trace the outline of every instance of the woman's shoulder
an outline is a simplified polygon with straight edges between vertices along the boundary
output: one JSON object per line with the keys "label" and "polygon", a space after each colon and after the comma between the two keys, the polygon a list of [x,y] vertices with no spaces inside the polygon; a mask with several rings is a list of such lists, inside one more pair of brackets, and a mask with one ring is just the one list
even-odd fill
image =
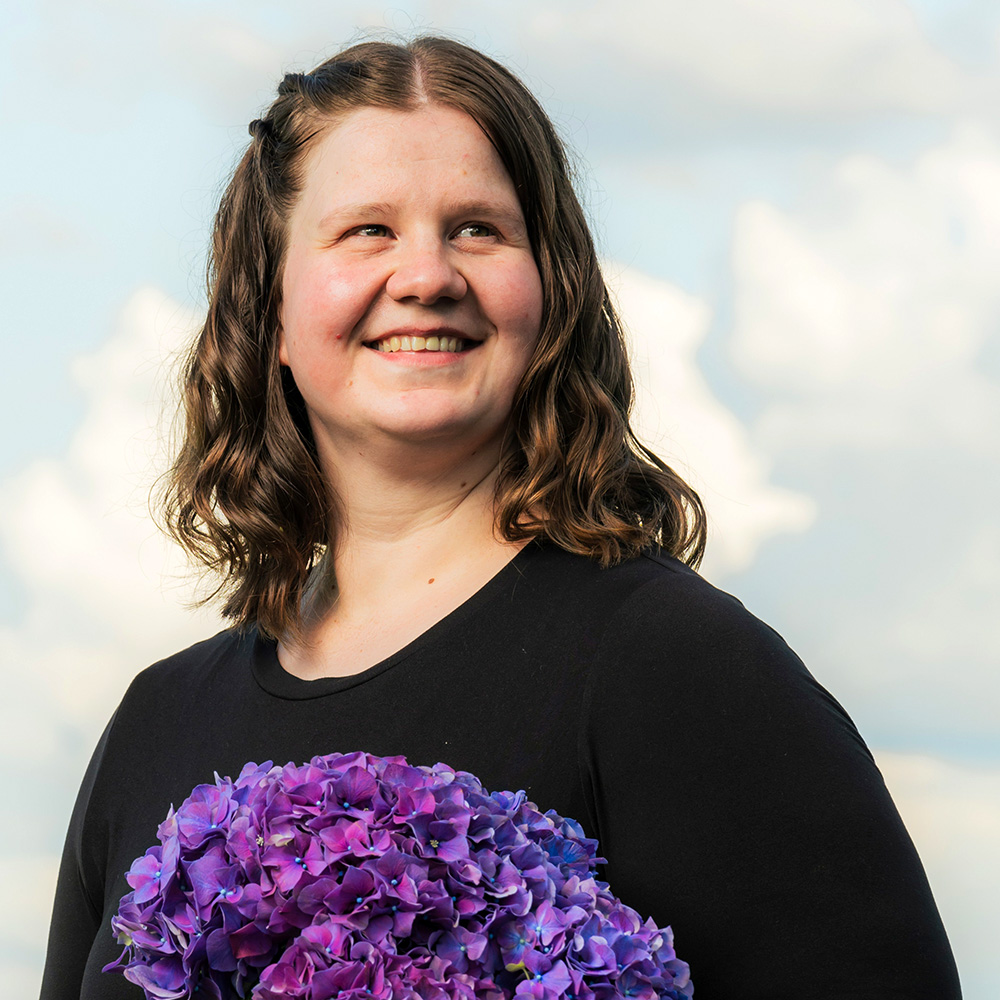
{"label": "woman's shoulder", "polygon": [[716,656],[724,654],[728,657],[767,651],[782,658],[798,659],[778,632],[751,612],[738,597],[711,583],[697,572],[675,558],[657,550],[649,550],[633,561],[633,578],[624,599],[617,602],[614,616],[609,622],[608,639],[614,643],[629,642],[648,645],[655,644]]}
{"label": "woman's shoulder", "polygon": [[154,662],[137,673],[127,688],[118,711],[118,717],[129,717],[137,712],[144,714],[153,706],[162,706],[168,702],[197,700],[205,697],[213,690],[224,689],[250,673],[249,665],[257,639],[257,629],[242,630],[229,628]]}
{"label": "woman's shoulder", "polygon": [[208,729],[218,714],[244,699],[239,687],[254,684],[249,664],[257,632],[228,629],[159,660],[138,672],[129,684],[103,735],[93,761],[96,814],[105,817],[118,814],[123,800],[140,795],[150,770],[155,772],[167,759],[175,769],[186,758],[190,735]]}
{"label": "woman's shoulder", "polygon": [[614,567],[589,572],[581,567],[579,574],[600,597],[601,639],[590,667],[590,690],[596,698],[642,697],[644,691],[652,700],[675,699],[706,710],[737,711],[741,700],[758,706],[806,700],[843,719],[847,714],[819,682],[777,630],[751,612],[739,598],[712,583],[678,559],[658,549],[651,549]]}
{"label": "woman's shoulder", "polygon": [[627,599],[619,603],[617,616],[620,623],[634,621],[649,625],[669,620],[672,627],[686,622],[692,627],[709,620],[717,625],[724,622],[751,627],[763,625],[736,596],[714,585],[698,572],[677,558],[659,549],[647,549],[638,556],[616,567],[627,590]]}
{"label": "woman's shoulder", "polygon": [[562,632],[569,626],[594,638],[587,646],[591,689],[615,689],[625,696],[647,691],[658,697],[683,690],[694,700],[706,704],[714,698],[773,689],[783,693],[794,688],[812,698],[829,698],[785,640],[775,629],[756,616],[737,597],[712,583],[678,559],[655,547],[609,568],[601,568],[595,561],[549,548],[534,576],[532,597],[540,615],[559,615]]}
{"label": "woman's shoulder", "polygon": [[592,665],[588,703],[591,710],[645,719],[649,726],[669,720],[675,731],[693,737],[713,730],[720,741],[737,739],[742,732],[750,743],[759,738],[760,726],[804,734],[835,730],[845,735],[852,746],[870,756],[844,708],[816,678],[778,632],[747,609],[742,602],[669,555],[652,550],[620,567],[628,581],[610,609],[600,649]]}
{"label": "woman's shoulder", "polygon": [[714,585],[679,559],[656,547],[614,566],[602,570],[594,561],[563,553],[551,556],[553,564],[562,566],[566,578],[564,592],[577,604],[588,605],[588,592],[600,606],[604,622],[605,646],[611,648],[621,645],[712,647],[755,642],[787,648],[777,632],[750,612],[736,596]]}
{"label": "woman's shoulder", "polygon": [[246,654],[256,640],[257,629],[226,628],[213,635],[155,661],[137,674],[136,679],[142,679],[150,683],[166,682],[190,671],[199,671]]}

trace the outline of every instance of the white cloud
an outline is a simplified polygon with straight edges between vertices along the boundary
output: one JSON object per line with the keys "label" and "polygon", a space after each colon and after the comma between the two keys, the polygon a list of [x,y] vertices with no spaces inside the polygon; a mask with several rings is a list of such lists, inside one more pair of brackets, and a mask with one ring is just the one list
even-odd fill
{"label": "white cloud", "polygon": [[48,936],[48,927],[58,871],[58,859],[52,856],[32,853],[29,845],[22,844],[17,853],[0,857],[0,880],[4,886],[6,900],[17,900],[16,905],[6,905],[0,912],[0,933],[3,937],[4,950],[19,957],[17,963],[4,961],[2,967],[4,994],[9,997],[37,996],[39,989],[38,970],[26,960],[41,954]]}
{"label": "white cloud", "polygon": [[736,292],[732,355],[742,372],[776,397],[759,428],[776,446],[819,441],[868,449],[893,447],[918,438],[926,444],[952,442],[965,449],[992,449],[1000,414],[1000,389],[976,369],[977,356],[1000,318],[1000,288],[995,277],[1000,260],[1000,143],[981,126],[958,126],[948,144],[923,152],[911,168],[894,168],[868,155],[846,157],[827,186],[813,192],[811,202],[793,217],[759,201],[744,205],[737,218],[733,251]]}
{"label": "white cloud", "polygon": [[705,0],[697,5],[679,0],[622,0],[611,15],[605,3],[530,3],[514,0],[501,10],[471,10],[464,4],[415,0],[389,10],[363,1],[337,6],[305,0],[283,17],[252,4],[235,20],[226,4],[209,3],[163,16],[158,9],[106,0],[76,4],[54,0],[31,56],[78,89],[81,83],[122,99],[121,79],[126,79],[132,100],[151,90],[166,89],[194,98],[212,120],[241,121],[252,107],[270,100],[272,84],[285,69],[302,69],[359,36],[359,29],[388,29],[406,36],[423,31],[443,31],[500,51],[500,57],[530,69],[549,85],[559,81],[557,98],[589,90],[603,100],[621,103],[623,112],[642,106],[654,126],[666,109],[685,117],[756,114],[815,119],[897,111],[936,114],[996,99],[996,72],[972,77],[929,42],[905,0],[830,0],[806,6],[796,0]]}
{"label": "white cloud", "polygon": [[[997,623],[1000,589],[1000,521],[994,520],[972,526],[956,544],[956,556],[941,586],[922,595],[922,599],[913,607],[903,611],[890,625],[889,636],[910,661],[933,666],[954,658],[964,659],[968,662],[1000,662],[1000,628]],[[992,714],[996,729],[1000,734],[1000,703],[993,703]]]}
{"label": "white cloud", "polygon": [[[162,361],[189,333],[195,317],[159,293],[149,289],[138,292],[123,310],[118,330],[96,355],[78,361],[73,374],[86,395],[86,414],[64,457],[37,461],[0,486],[0,541],[8,567],[20,585],[25,610],[21,622],[0,628],[0,659],[23,698],[5,700],[0,737],[5,752],[28,758],[54,751],[60,726],[80,727],[91,743],[132,676],[148,663],[204,635],[217,619],[206,613],[192,615],[182,607],[190,592],[177,584],[188,575],[183,562],[152,525],[146,512],[146,495],[163,449]],[[25,673],[16,672],[17,665],[31,665]]]}
{"label": "white cloud", "polygon": [[700,370],[695,356],[707,333],[710,315],[708,305],[674,287],[631,270],[606,267],[630,338],[636,389],[634,426],[641,440],[696,487],[706,505],[710,519],[710,541],[703,572],[716,580],[749,566],[763,540],[779,533],[805,530],[815,518],[815,505],[807,496],[769,484],[767,460],[753,446],[745,428],[731,411],[713,394]]}
{"label": "white cloud", "polygon": [[875,755],[887,785],[921,857],[945,926],[949,931],[965,994],[971,1000],[985,1000],[996,992],[995,949],[998,923],[996,901],[1000,894],[1000,770],[996,764],[979,766],[942,760],[934,757],[879,751]]}
{"label": "white cloud", "polygon": [[[889,111],[937,113],[964,103],[976,92],[976,85],[925,38],[910,8],[903,0],[827,0],[823,3],[805,5],[795,0],[709,0],[696,4],[670,0],[651,5],[640,0],[627,0],[616,5],[612,17],[604,4],[543,6],[530,21],[536,51],[563,66],[588,67],[614,65],[616,72],[639,79],[650,97],[677,107],[679,96],[693,107],[810,116],[837,116]],[[605,72],[593,73],[592,84],[605,79]]]}
{"label": "white cloud", "polygon": [[1000,601],[1000,575],[995,570],[1000,534],[1000,383],[984,358],[1000,346],[1000,140],[984,126],[960,123],[948,140],[898,167],[864,155],[850,155],[791,213],[758,201],[744,206],[737,219],[733,248],[735,298],[731,358],[759,393],[764,404],[751,429],[751,441],[790,479],[815,495],[825,514],[797,564],[786,556],[791,573],[811,564],[811,606],[797,605],[797,613],[815,648],[861,718],[877,718],[883,737],[911,741],[916,733],[975,746],[996,745],[1000,681],[994,668],[1000,647],[994,620]]}

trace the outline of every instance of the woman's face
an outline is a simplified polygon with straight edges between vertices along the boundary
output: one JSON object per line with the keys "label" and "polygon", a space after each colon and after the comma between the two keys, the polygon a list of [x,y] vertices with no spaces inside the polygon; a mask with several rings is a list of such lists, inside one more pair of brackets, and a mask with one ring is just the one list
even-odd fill
{"label": "woman's face", "polygon": [[287,255],[283,277],[279,358],[291,369],[307,408],[321,458],[335,459],[338,449],[386,438],[417,443],[448,442],[475,449],[499,438],[511,408],[512,398],[537,342],[542,311],[542,288],[515,187],[489,141],[469,115],[431,103],[411,112],[369,108],[353,112],[319,139],[307,155],[303,189],[289,219]]}

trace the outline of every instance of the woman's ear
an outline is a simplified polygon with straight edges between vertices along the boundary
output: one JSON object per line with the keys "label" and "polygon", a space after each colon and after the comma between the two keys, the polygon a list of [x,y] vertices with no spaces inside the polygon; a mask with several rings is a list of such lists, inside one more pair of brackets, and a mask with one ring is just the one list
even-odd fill
{"label": "woman's ear", "polygon": [[283,326],[279,324],[277,333],[278,345],[278,353],[279,363],[283,366],[289,367],[289,363],[286,345],[285,335]]}

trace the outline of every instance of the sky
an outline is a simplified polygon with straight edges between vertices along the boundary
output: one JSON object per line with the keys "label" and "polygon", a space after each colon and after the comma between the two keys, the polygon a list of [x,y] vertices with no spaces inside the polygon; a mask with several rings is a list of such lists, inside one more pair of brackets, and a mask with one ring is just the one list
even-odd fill
{"label": "sky", "polygon": [[851,714],[874,753],[927,868],[970,1000],[1000,996],[995,950],[1000,869],[1000,472],[1000,8],[986,0],[754,0],[458,3],[176,2],[166,5],[108,0],[36,0],[7,12],[0,69],[0,112],[8,153],[0,163],[0,243],[4,296],[0,439],[0,667],[8,696],[0,710],[0,741],[16,766],[0,814],[0,878],[23,904],[0,915],[0,969],[14,996],[36,993],[57,859],[74,795],[93,745],[132,676],[149,663],[221,627],[213,613],[184,607],[197,585],[149,520],[146,496],[170,449],[171,363],[199,321],[208,226],[223,185],[278,80],[371,33],[441,32],[481,47],[526,79],[573,150],[578,185],[631,336],[640,434],[700,488],[712,521],[704,575],[778,630]]}

